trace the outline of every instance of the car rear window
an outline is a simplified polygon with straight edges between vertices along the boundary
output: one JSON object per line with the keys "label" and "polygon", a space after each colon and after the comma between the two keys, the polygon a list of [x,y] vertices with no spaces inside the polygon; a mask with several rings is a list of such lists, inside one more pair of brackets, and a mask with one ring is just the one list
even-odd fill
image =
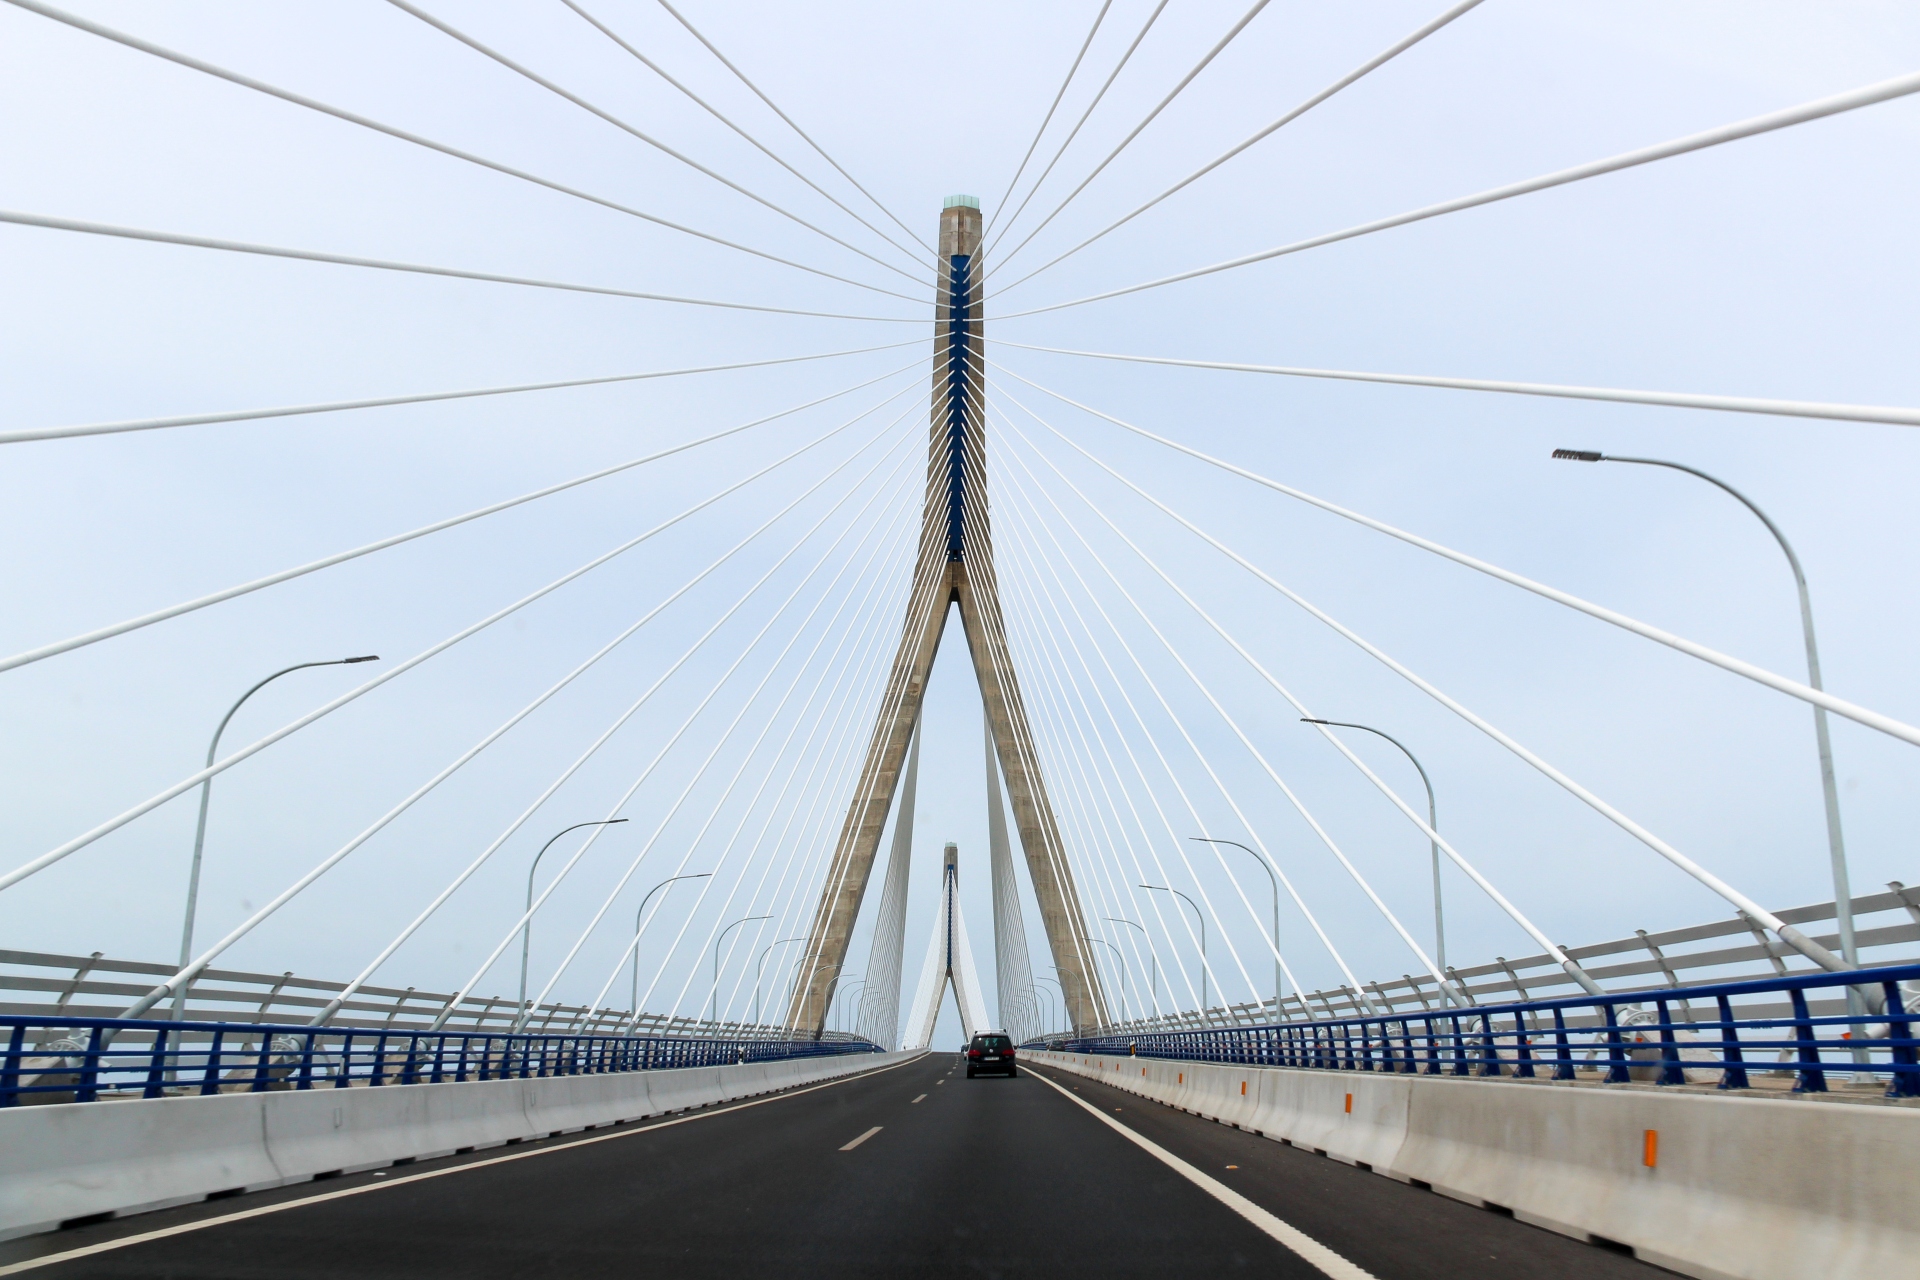
{"label": "car rear window", "polygon": [[978,1036],[974,1042],[974,1047],[991,1050],[1004,1050],[1011,1047],[1009,1038],[1002,1036]]}

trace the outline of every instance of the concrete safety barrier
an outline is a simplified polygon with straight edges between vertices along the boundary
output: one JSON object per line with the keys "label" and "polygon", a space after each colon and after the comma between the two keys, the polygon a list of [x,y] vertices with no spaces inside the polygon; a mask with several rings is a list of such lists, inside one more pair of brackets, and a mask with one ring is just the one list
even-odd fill
{"label": "concrete safety barrier", "polygon": [[1630,1248],[1642,1259],[1703,1280],[1776,1280],[1913,1275],[1920,1266],[1920,1109],[1871,1097],[1823,1100],[1684,1092],[1652,1087],[1286,1069],[1034,1051],[1026,1061],[1060,1068],[1139,1095],[1587,1241]]}
{"label": "concrete safety barrier", "polygon": [[836,1055],[751,1064],[533,1079],[251,1093],[14,1107],[0,1111],[0,1240],[50,1230],[77,1219],[96,1220],[326,1177],[735,1101],[894,1065],[915,1053]]}

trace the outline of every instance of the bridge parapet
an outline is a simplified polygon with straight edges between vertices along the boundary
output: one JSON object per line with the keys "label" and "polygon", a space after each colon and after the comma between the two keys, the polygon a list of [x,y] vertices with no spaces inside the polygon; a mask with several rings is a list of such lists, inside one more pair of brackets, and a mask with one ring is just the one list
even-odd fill
{"label": "bridge parapet", "polygon": [[236,1092],[298,1091],[601,1075],[757,1063],[880,1052],[878,1046],[854,1036],[806,1037],[492,1033],[115,1019],[75,1019],[0,1015],[0,1106],[199,1096]]}
{"label": "bridge parapet", "polygon": [[1911,1188],[1920,1184],[1920,1105],[1855,1094],[1823,1105],[1817,1095],[1663,1088],[1653,1084],[1581,1087],[1542,1079],[1509,1083],[1490,1078],[1251,1065],[1030,1049],[1028,1066],[1051,1067],[1585,1241],[1631,1252],[1641,1259],[1705,1280],[1800,1280],[1808,1276],[1860,1277],[1911,1274],[1920,1245],[1911,1210]]}
{"label": "bridge parapet", "polygon": [[[1789,1075],[1794,1093],[1824,1094],[1836,1072],[1897,1099],[1920,1098],[1920,1039],[1920,964],[1839,974],[1817,971],[1746,982],[1488,1006],[1190,1031],[1158,1031],[1033,1042],[1067,1052],[1304,1069],[1498,1078],[1624,1084],[1639,1080],[1665,1085],[1710,1082],[1722,1090],[1749,1090],[1758,1071]],[[1872,1012],[1849,1013],[1844,995],[1851,987]]]}

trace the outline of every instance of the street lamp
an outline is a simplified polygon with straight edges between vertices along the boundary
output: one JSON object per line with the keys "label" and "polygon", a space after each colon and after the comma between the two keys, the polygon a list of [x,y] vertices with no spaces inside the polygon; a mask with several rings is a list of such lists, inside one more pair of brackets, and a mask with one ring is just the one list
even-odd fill
{"label": "street lamp", "polygon": [[1171,887],[1142,884],[1138,887],[1151,890],[1165,891],[1176,895],[1194,909],[1200,926],[1200,936],[1202,959],[1202,987],[1200,1017],[1205,1020],[1208,1000],[1207,989],[1208,974],[1205,921],[1198,907],[1188,895]]}
{"label": "street lamp", "polygon": [[523,1022],[527,1017],[526,996],[534,876],[540,860],[556,841],[573,830],[591,826],[613,825],[629,821],[623,818],[578,823],[564,829],[549,840],[536,855],[529,869],[522,933],[523,939],[519,985],[519,998],[520,1017]]}
{"label": "street lamp", "polygon": [[1130,972],[1126,963],[1124,956],[1116,946],[1109,941],[1093,935],[1087,935],[1090,941],[1098,942],[1112,950],[1120,964],[1123,987],[1123,1002],[1125,998],[1125,992],[1130,982]]}
{"label": "street lamp", "polygon": [[755,999],[755,1026],[761,1025],[761,979],[765,961],[769,953],[778,946],[806,940],[806,934],[779,940],[763,949],[756,964]]}
{"label": "street lamp", "polygon": [[[193,958],[192,943],[197,905],[197,898],[212,779],[210,775],[202,784],[183,923],[179,968],[184,970]],[[296,664],[277,671],[258,682],[241,695],[222,718],[211,739],[205,763],[210,767],[215,761],[219,740],[232,717],[249,698],[267,684],[291,672],[314,667],[355,664],[379,660],[377,654]],[[174,997],[173,1020],[183,1018],[186,989],[184,983]]]}
{"label": "street lamp", "polygon": [[[853,983],[849,986],[835,986],[832,993],[837,996],[858,990],[866,985],[866,979],[861,979],[857,983]],[[847,1007],[852,1005],[852,997],[850,993],[841,1004],[841,1017],[847,1017]],[[850,975],[843,974],[840,978],[844,981],[849,977],[860,977],[857,972]],[[847,1027],[841,1027],[841,1031],[847,1031]]]}
{"label": "street lamp", "polygon": [[1121,923],[1139,930],[1146,940],[1150,963],[1150,992],[1152,1013],[1155,1017],[1159,1017],[1157,966],[1157,954],[1153,949],[1150,936],[1142,925],[1129,919],[1109,917],[1103,917],[1110,922]]}
{"label": "street lamp", "polygon": [[[1750,510],[1776,539],[1788,562],[1796,583],[1808,669],[1808,684],[1815,690],[1823,690],[1808,584],[1798,557],[1779,527],[1755,503],[1731,485],[1697,468],[1674,462],[1648,458],[1613,456],[1596,451],[1555,449],[1553,458],[1589,462],[1615,462],[1662,467],[1687,473],[1720,488]],[[1837,925],[1842,957],[1850,967],[1858,968],[1851,894],[1826,712],[1825,708],[1816,705],[1813,710],[1817,747],[1823,790]]]}
{"label": "street lamp", "polygon": [[[1390,742],[1405,754],[1417,770],[1425,787],[1429,803],[1429,830],[1437,833],[1437,820],[1434,793],[1429,777],[1414,753],[1397,739],[1382,730],[1361,724],[1302,717],[1303,722],[1336,727],[1348,727],[1372,733]],[[1436,950],[1436,967],[1444,974],[1447,970],[1442,902],[1440,851],[1436,840],[1430,840],[1432,868]],[[1447,993],[1443,990],[1442,997],[1447,999]]]}
{"label": "street lamp", "polygon": [[633,966],[632,993],[630,997],[630,1007],[632,1016],[637,1026],[638,1008],[637,976],[638,972],[638,940],[641,927],[641,921],[648,903],[655,892],[678,880],[709,877],[714,873],[695,873],[670,877],[652,887],[644,897],[636,914],[635,939]]}
{"label": "street lamp", "polygon": [[[1059,996],[1061,1012],[1058,1022],[1063,1025],[1066,1021],[1064,1013],[1064,988],[1057,978],[1048,978],[1042,975],[1035,975],[1035,982],[1049,982],[1059,989]],[[1049,997],[1047,1012],[1049,1016],[1053,1013],[1052,1003],[1055,993],[1044,988],[1036,988]],[[1072,1029],[1061,1025],[1055,1029],[1070,1030]]]}
{"label": "street lamp", "polygon": [[1275,994],[1275,1017],[1279,1017],[1282,992],[1282,972],[1278,948],[1278,909],[1279,897],[1278,884],[1273,868],[1254,850],[1236,841],[1203,837],[1192,837],[1194,841],[1228,845],[1242,849],[1252,855],[1269,876],[1273,902],[1272,929],[1272,943],[1275,954],[1274,976]]}
{"label": "street lamp", "polygon": [[722,930],[715,942],[713,954],[713,979],[709,1023],[717,1023],[718,954],[720,944],[732,929],[748,922],[773,918],[770,914],[756,917],[746,917],[735,921]]}

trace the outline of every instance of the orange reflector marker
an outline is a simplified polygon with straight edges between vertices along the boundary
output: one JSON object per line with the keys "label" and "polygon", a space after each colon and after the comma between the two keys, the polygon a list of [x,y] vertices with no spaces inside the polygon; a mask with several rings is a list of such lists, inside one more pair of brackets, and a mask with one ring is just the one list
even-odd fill
{"label": "orange reflector marker", "polygon": [[1645,1167],[1652,1168],[1657,1167],[1658,1151],[1658,1130],[1648,1129],[1644,1131],[1643,1146],[1643,1163]]}
{"label": "orange reflector marker", "polygon": [[1147,1074],[1147,1071],[1144,1067],[1140,1070],[1142,1071],[1142,1075],[1144,1078]]}
{"label": "orange reflector marker", "polygon": [[1178,1083],[1183,1084],[1184,1082],[1184,1072],[1179,1073],[1178,1079]]}
{"label": "orange reflector marker", "polygon": [[1240,1088],[1241,1095],[1245,1096],[1247,1092],[1247,1082],[1242,1080]]}
{"label": "orange reflector marker", "polygon": [[1346,1114],[1351,1114],[1352,1110],[1353,1096],[1350,1092],[1345,1094],[1344,1110]]}

